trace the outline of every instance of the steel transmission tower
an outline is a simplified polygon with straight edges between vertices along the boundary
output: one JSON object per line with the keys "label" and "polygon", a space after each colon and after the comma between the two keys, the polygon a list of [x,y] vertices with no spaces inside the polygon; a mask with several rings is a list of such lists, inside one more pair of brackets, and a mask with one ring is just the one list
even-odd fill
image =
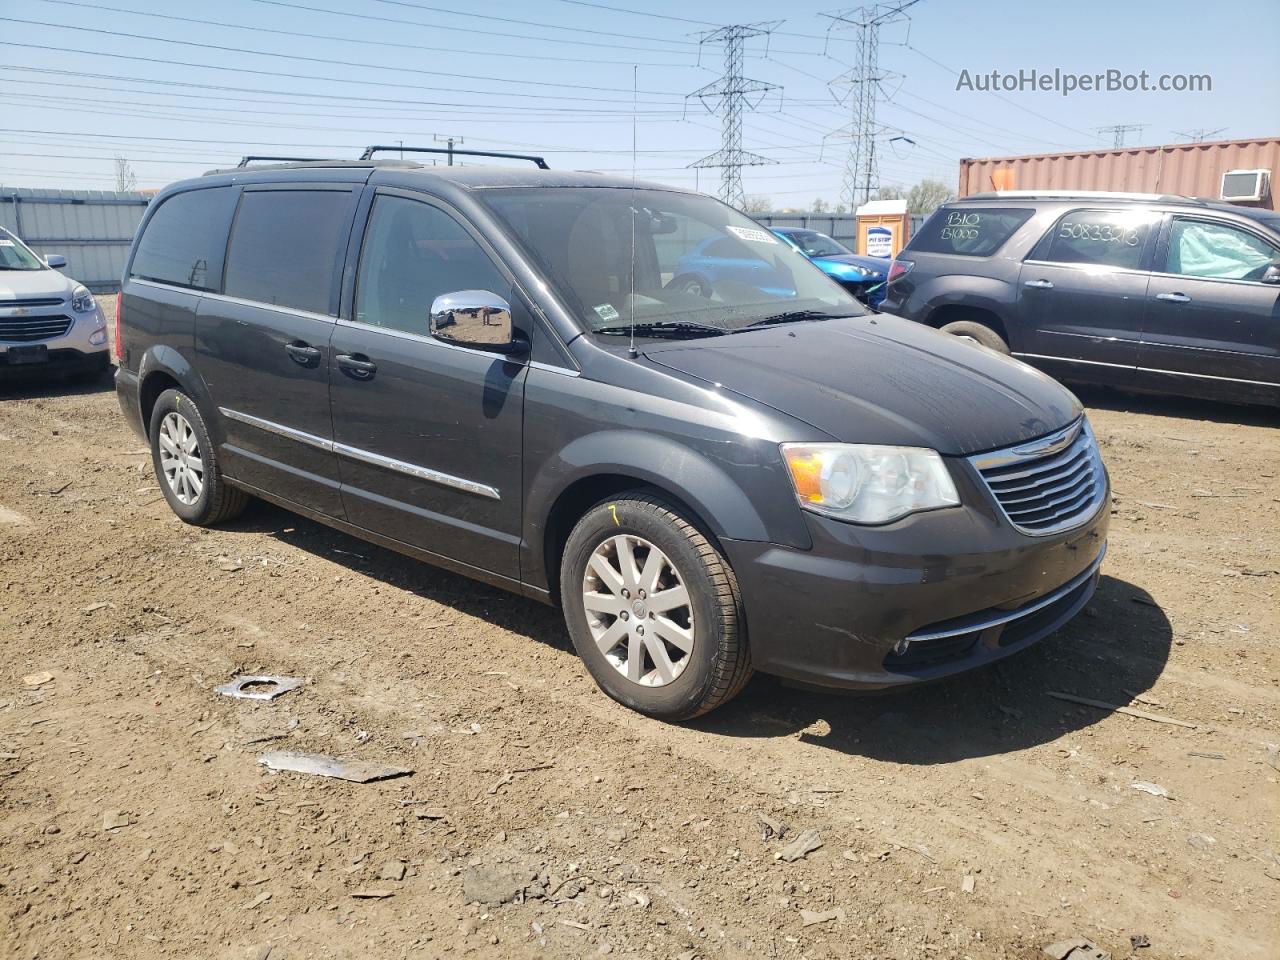
{"label": "steel transmission tower", "polygon": [[1119,149],[1125,147],[1126,136],[1130,131],[1140,134],[1147,124],[1118,124],[1096,128],[1099,134],[1113,134],[1113,149]]}
{"label": "steel transmission tower", "polygon": [[698,98],[710,112],[716,112],[711,101],[718,99],[722,120],[722,144],[719,150],[691,164],[691,168],[721,168],[720,200],[740,210],[746,206],[741,173],[741,167],[770,164],[776,162],[760,155],[744,150],[742,146],[742,113],[754,109],[771,90],[779,89],[776,85],[743,77],[743,57],[745,40],[760,36],[766,36],[780,24],[781,20],[741,25],[726,26],[698,34],[702,45],[722,45],[724,49],[724,76],[690,94],[685,99]]}
{"label": "steel transmission tower", "polygon": [[848,135],[850,144],[842,188],[842,200],[852,208],[856,207],[860,190],[866,203],[878,178],[875,150],[875,138],[878,132],[876,120],[876,106],[881,82],[889,76],[880,72],[878,61],[879,33],[881,27],[909,20],[905,11],[920,0],[906,0],[896,3],[878,3],[826,14],[832,20],[828,32],[852,28],[857,30],[856,59],[854,67],[831,82],[832,86],[850,87],[851,121],[834,135]]}

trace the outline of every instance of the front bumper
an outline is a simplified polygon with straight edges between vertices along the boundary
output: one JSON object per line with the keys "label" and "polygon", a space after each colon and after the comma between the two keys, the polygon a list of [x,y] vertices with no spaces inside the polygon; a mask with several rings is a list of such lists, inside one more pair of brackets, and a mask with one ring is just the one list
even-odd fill
{"label": "front bumper", "polygon": [[81,373],[105,373],[111,364],[107,348],[90,348],[89,352],[62,346],[59,341],[49,345],[45,359],[38,363],[9,364],[8,350],[0,349],[0,379],[26,380]]}
{"label": "front bumper", "polygon": [[[0,320],[33,323],[44,321],[66,321],[66,331],[43,339],[6,339],[0,334],[0,378],[17,379],[35,379],[66,374],[104,372],[110,367],[105,316],[100,306],[83,313],[73,312],[69,304],[27,309],[17,312],[15,308],[0,300]],[[38,362],[12,363],[9,355],[12,349],[23,351],[32,347],[44,347],[44,357]],[[91,342],[95,335],[101,338],[100,344]],[[0,323],[0,331],[6,326]]]}
{"label": "front bumper", "polygon": [[902,686],[951,676],[1004,658],[1044,638],[1076,614],[1092,597],[1105,547],[1110,501],[1109,492],[1093,517],[1081,525],[1053,536],[1033,537],[1018,533],[996,512],[968,506],[917,514],[881,528],[860,527],[806,514],[814,546],[806,551],[771,544],[730,540],[723,543],[741,588],[753,661],[759,670],[797,681],[826,687],[874,689]]}

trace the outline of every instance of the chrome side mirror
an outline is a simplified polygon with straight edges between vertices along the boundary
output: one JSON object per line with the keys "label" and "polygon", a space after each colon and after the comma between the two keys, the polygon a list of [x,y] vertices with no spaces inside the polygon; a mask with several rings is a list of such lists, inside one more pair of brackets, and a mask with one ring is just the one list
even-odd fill
{"label": "chrome side mirror", "polygon": [[510,305],[504,298],[486,290],[464,290],[441,295],[435,298],[431,306],[430,327],[432,336],[444,343],[498,353],[518,353],[524,349],[524,341],[517,338],[513,325]]}
{"label": "chrome side mirror", "polygon": [[1267,267],[1260,281],[1265,284],[1280,285],[1280,262],[1276,262]]}

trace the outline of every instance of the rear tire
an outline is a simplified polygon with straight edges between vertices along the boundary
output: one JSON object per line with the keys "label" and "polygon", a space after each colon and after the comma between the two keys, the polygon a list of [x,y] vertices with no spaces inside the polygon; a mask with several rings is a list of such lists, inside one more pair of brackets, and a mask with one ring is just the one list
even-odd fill
{"label": "rear tire", "polygon": [[664,721],[687,720],[710,711],[736,696],[753,674],[737,580],[721,551],[670,502],[640,490],[597,504],[582,517],[569,536],[560,570],[561,597],[566,623],[576,649],[595,681],[611,698],[636,711]]}
{"label": "rear tire", "polygon": [[988,326],[974,321],[957,321],[945,325],[940,328],[941,332],[976,342],[995,351],[1006,355],[1010,355],[1010,348],[1003,338]]}
{"label": "rear tire", "polygon": [[246,493],[227,484],[221,472],[206,425],[195,403],[184,393],[176,389],[166,389],[157,399],[151,414],[149,433],[154,469],[161,491],[172,510],[184,522],[199,526],[210,526],[233,519],[244,511],[250,499]]}

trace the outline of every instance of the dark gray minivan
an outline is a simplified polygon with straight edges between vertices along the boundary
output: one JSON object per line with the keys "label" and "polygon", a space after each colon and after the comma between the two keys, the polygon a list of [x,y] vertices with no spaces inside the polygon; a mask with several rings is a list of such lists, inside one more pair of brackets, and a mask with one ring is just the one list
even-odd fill
{"label": "dark gray minivan", "polygon": [[[382,545],[562,608],[575,646],[597,683],[617,701],[663,720],[694,717],[733,697],[755,669],[824,687],[883,688],[942,678],[1019,651],[1060,626],[1090,599],[1105,549],[1110,485],[1089,425],[1071,393],[1019,362],[896,318],[872,315],[791,247],[725,204],[695,193],[590,174],[374,161],[331,161],[218,171],[168,187],[152,202],[133,246],[121,294],[117,387],[123,413],[149,442],[161,487],[175,514],[195,525],[229,520],[256,496]],[[758,263],[756,274],[694,293],[671,281],[680,258],[715,236]]]}

